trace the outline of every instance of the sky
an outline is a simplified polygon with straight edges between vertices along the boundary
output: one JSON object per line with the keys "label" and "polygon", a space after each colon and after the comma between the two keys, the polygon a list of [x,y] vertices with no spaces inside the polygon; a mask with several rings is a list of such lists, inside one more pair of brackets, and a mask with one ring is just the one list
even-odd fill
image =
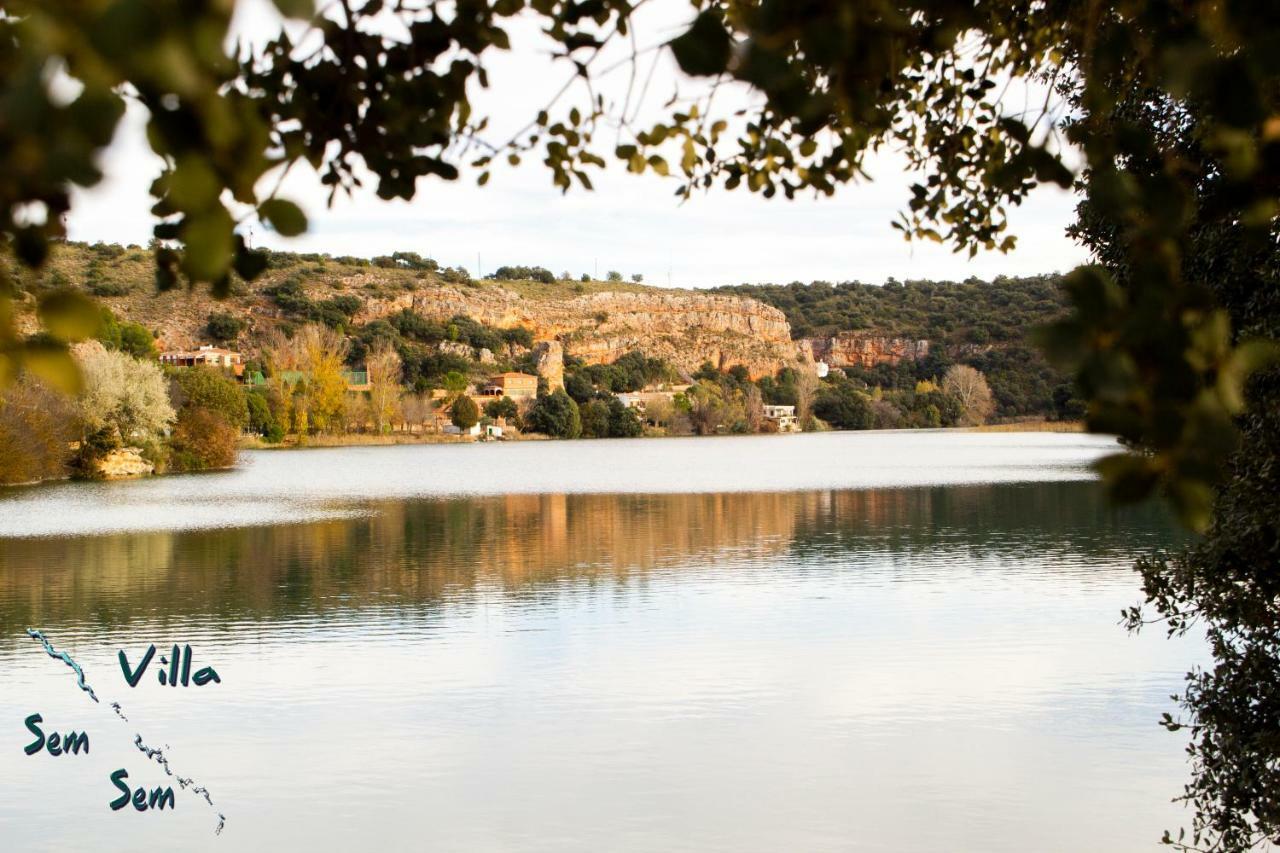
{"label": "sky", "polygon": [[[551,185],[550,173],[533,157],[517,168],[499,167],[486,187],[477,187],[474,172],[453,183],[424,178],[412,202],[383,202],[369,189],[327,205],[327,193],[308,166],[291,171],[281,194],[300,203],[310,218],[310,230],[299,238],[285,239],[256,224],[249,235],[252,245],[295,251],[371,257],[399,250],[416,252],[485,275],[501,265],[521,264],[602,277],[612,269],[659,286],[704,287],[727,284],[932,278],[953,279],[1063,272],[1086,260],[1086,253],[1064,235],[1076,202],[1068,192],[1044,186],[1008,215],[1019,248],[1010,253],[984,252],[972,259],[930,242],[907,242],[889,224],[906,203],[913,178],[900,155],[888,152],[870,159],[868,170],[874,180],[841,187],[833,197],[798,196],[794,201],[714,188],[683,202],[674,195],[678,180],[628,174],[617,162],[592,175],[595,192],[576,188],[566,195]],[[101,163],[107,177],[94,189],[75,193],[68,234],[73,240],[147,244],[154,223],[147,189],[161,166],[143,136],[145,114],[134,105]],[[551,62],[534,26],[516,24],[512,51],[487,60],[491,89],[475,93],[479,112],[493,116],[494,138],[530,119],[565,81],[568,70]],[[682,0],[660,0],[642,9],[635,28],[640,49],[658,46],[681,31],[690,7]],[[267,0],[239,0],[234,34],[251,42],[267,39],[281,24]],[[697,85],[681,78],[667,52],[657,51],[657,66],[642,115],[655,115],[673,91],[691,92]],[[624,69],[604,79],[605,96],[622,91]],[[751,94],[738,90],[717,96],[719,104],[745,103]],[[618,57],[603,56],[601,68]]]}

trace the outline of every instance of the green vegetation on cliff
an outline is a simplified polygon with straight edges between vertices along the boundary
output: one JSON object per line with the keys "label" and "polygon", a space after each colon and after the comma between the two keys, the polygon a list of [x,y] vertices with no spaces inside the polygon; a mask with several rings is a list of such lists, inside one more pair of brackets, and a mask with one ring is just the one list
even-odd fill
{"label": "green vegetation on cliff", "polygon": [[917,280],[902,282],[893,279],[881,286],[855,282],[775,285],[740,285],[717,288],[721,292],[751,297],[785,312],[795,338],[823,339],[851,332],[861,336],[930,341],[930,356],[922,361],[880,365],[869,369],[850,367],[845,372],[870,386],[903,391],[913,388],[917,382],[939,379],[953,363],[974,367],[985,375],[995,399],[995,416],[1002,418],[1028,417],[1079,418],[1083,413],[1068,372],[1052,367],[1029,338],[1035,328],[1060,319],[1069,310],[1059,275],[1025,277],[998,277],[990,282],[972,278],[961,282]]}

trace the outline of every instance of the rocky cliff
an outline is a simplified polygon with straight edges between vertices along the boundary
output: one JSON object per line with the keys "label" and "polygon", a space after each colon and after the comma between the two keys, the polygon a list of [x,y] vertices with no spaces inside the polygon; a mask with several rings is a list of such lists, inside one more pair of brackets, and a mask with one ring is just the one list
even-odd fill
{"label": "rocky cliff", "polygon": [[925,358],[929,352],[929,341],[875,336],[849,332],[830,337],[805,339],[800,342],[800,350],[815,361],[823,361],[835,367],[859,366],[867,369],[883,363],[896,364],[904,360],[913,361]]}
{"label": "rocky cliff", "polygon": [[530,299],[500,285],[481,288],[442,286],[405,294],[389,300],[368,301],[357,321],[371,320],[407,309],[431,319],[447,319],[461,313],[485,324],[503,328],[521,326],[531,329],[536,339],[561,342],[565,354],[590,363],[608,363],[635,349],[648,355],[664,358],[681,370],[693,372],[706,360],[723,369],[741,363],[755,376],[770,374],[803,358],[791,338],[789,324],[781,311],[749,298],[652,289],[641,292],[604,291],[576,296]]}

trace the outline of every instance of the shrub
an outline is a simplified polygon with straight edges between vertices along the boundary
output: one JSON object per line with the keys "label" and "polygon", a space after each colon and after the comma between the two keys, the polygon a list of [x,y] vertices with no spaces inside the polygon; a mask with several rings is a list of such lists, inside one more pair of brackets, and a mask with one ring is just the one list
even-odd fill
{"label": "shrub", "polygon": [[27,376],[0,391],[0,484],[23,483],[66,476],[71,455],[70,443],[75,437],[75,414],[67,399]]}
{"label": "shrub", "polygon": [[201,408],[217,413],[229,424],[238,429],[243,429],[249,420],[249,414],[246,394],[240,386],[221,371],[210,367],[194,367],[177,371],[174,377],[174,403],[182,408]]}
{"label": "shrub", "polygon": [[519,407],[510,397],[505,396],[500,399],[488,402],[485,407],[485,414],[492,419],[504,418],[509,425],[520,428]]}
{"label": "shrub", "polygon": [[178,471],[197,471],[231,467],[235,462],[237,451],[238,430],[216,412],[195,406],[183,408],[174,427],[170,441],[171,447],[170,467]]}
{"label": "shrub", "polygon": [[212,340],[222,343],[235,341],[244,329],[245,325],[244,321],[227,312],[223,312],[210,315],[206,324],[206,332]]}
{"label": "shrub", "polygon": [[480,414],[478,406],[470,397],[464,395],[458,397],[454,402],[450,410],[451,420],[454,426],[466,431],[478,423]]}
{"label": "shrub", "polygon": [[636,412],[622,403],[618,398],[614,397],[608,402],[608,434],[612,437],[636,437],[643,434],[643,425]]}
{"label": "shrub", "polygon": [[581,419],[578,405],[563,389],[559,389],[545,396],[539,397],[526,416],[525,423],[527,429],[554,437],[565,438],[577,438],[581,433]]}
{"label": "shrub", "polygon": [[858,430],[873,428],[873,414],[870,402],[866,396],[857,390],[847,380],[829,384],[819,393],[812,410],[817,417],[839,429]]}
{"label": "shrub", "polygon": [[87,435],[106,430],[122,443],[143,444],[157,436],[173,421],[175,414],[170,401],[166,381],[157,364],[139,360],[122,352],[111,352],[96,344],[82,349],[78,355],[84,387],[76,402],[79,416]]}
{"label": "shrub", "polygon": [[581,406],[579,410],[580,414],[581,436],[588,438],[603,438],[609,436],[609,406],[603,399],[592,399]]}
{"label": "shrub", "polygon": [[271,434],[273,430],[279,430],[282,436],[283,432],[279,425],[264,394],[251,392],[245,395],[248,419],[247,427],[250,432],[265,437]]}

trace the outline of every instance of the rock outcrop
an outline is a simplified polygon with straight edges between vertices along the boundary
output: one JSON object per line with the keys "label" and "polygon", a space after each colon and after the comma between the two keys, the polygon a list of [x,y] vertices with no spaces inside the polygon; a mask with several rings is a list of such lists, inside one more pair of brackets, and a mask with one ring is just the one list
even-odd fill
{"label": "rock outcrop", "polygon": [[132,479],[149,475],[154,472],[154,465],[143,458],[139,448],[125,447],[112,450],[105,455],[98,463],[98,473],[103,479],[110,480]]}
{"label": "rock outcrop", "polygon": [[534,349],[535,362],[538,375],[546,379],[550,390],[554,391],[564,386],[564,372],[563,347],[559,341],[550,340],[536,343]]}
{"label": "rock outcrop", "polygon": [[834,367],[859,366],[867,369],[880,364],[896,364],[904,360],[913,361],[925,358],[929,353],[929,341],[864,335],[850,332],[826,338],[810,338],[801,342],[801,349],[816,361],[822,361]]}
{"label": "rock outcrop", "polygon": [[564,352],[588,363],[609,363],[634,349],[665,359],[681,370],[691,373],[707,360],[720,369],[742,364],[755,376],[770,374],[785,366],[795,366],[804,359],[792,340],[789,325],[783,312],[747,297],[677,291],[603,292],[567,298],[529,299],[503,287],[476,289],[441,286],[401,295],[393,299],[368,302],[358,321],[374,319],[408,309],[428,318],[444,320],[461,313],[487,325],[506,328],[523,325],[538,339],[560,341]]}

